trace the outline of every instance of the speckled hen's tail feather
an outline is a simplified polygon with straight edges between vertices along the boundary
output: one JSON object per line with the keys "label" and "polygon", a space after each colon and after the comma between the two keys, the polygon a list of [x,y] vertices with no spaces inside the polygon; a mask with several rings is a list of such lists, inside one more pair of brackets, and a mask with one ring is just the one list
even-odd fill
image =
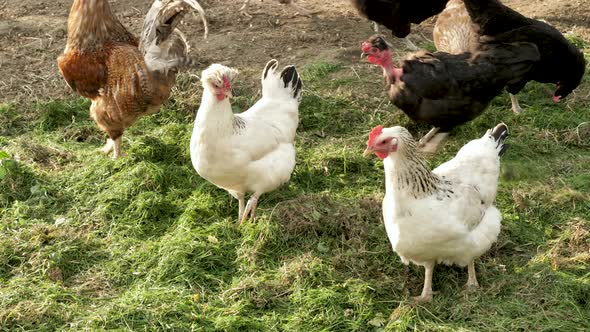
{"label": "speckled hen's tail feather", "polygon": [[502,156],[505,152],[508,149],[509,145],[504,143],[505,139],[507,138],[509,134],[508,127],[503,123],[499,123],[492,129],[490,134],[494,139],[497,143],[498,155]]}

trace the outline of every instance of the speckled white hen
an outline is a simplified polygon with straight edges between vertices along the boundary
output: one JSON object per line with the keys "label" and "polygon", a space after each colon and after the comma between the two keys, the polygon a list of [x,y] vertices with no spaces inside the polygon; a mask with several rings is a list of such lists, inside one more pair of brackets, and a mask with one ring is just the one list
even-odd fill
{"label": "speckled white hen", "polygon": [[[294,140],[299,120],[298,111],[302,87],[302,83],[294,66],[287,66],[279,72],[277,60],[270,60],[262,72],[262,98],[248,110],[239,114],[233,114],[230,102],[232,83],[237,74],[237,70],[215,63],[203,71],[201,79],[204,90],[200,107],[197,114],[191,139],[190,150],[192,163],[199,175],[217,186],[226,190],[239,201],[239,222],[255,217],[255,211],[260,195],[274,190],[289,180],[295,166],[295,153]],[[252,193],[247,205],[243,204],[246,193]]]}
{"label": "speckled white hen", "polygon": [[422,294],[414,299],[418,301],[430,301],[432,297],[432,273],[436,263],[468,265],[468,279],[467,286],[478,286],[474,265],[474,260],[486,252],[497,239],[501,226],[501,214],[494,205],[499,175],[500,165],[499,157],[508,146],[503,144],[509,129],[503,124],[499,124],[492,130],[488,130],[482,138],[470,142],[460,149],[455,157],[431,171],[424,160],[417,152],[417,143],[406,129],[402,127],[385,128],[381,126],[374,128],[370,134],[365,154],[374,153],[384,161],[386,184],[386,192],[383,202],[383,214],[386,230],[393,249],[406,265],[411,262],[425,267],[425,279]]}

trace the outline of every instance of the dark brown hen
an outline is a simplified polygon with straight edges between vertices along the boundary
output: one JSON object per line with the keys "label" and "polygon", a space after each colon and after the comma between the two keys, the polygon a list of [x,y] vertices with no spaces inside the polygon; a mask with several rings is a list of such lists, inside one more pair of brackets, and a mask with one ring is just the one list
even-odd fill
{"label": "dark brown hen", "polygon": [[547,23],[526,17],[496,0],[464,0],[465,6],[472,20],[476,26],[476,30],[481,37],[480,42],[484,45],[499,43],[528,42],[536,45],[540,54],[540,61],[532,68],[530,72],[519,80],[510,83],[507,87],[508,93],[517,94],[529,80],[545,83],[553,83],[557,86],[552,98],[556,102],[570,94],[580,83],[585,71],[585,60],[582,52],[573,45],[556,29]]}
{"label": "dark brown hen", "polygon": [[362,44],[363,53],[367,55],[370,62],[383,68],[390,100],[414,121],[429,124],[436,127],[420,141],[422,145],[438,132],[446,133],[455,127],[471,120],[482,114],[492,99],[503,91],[505,86],[520,81],[539,60],[540,56],[536,46],[529,42],[507,43],[482,46],[481,50],[474,53],[450,54],[443,52],[432,53],[423,51],[410,54],[403,62],[401,68],[394,67],[388,45],[382,37],[374,36]]}
{"label": "dark brown hen", "polygon": [[391,30],[393,35],[400,38],[406,37],[411,32],[411,23],[418,24],[427,19],[441,12],[445,7],[448,0],[431,0],[427,1],[421,0],[352,0],[353,4],[360,14],[375,22],[384,26]]}

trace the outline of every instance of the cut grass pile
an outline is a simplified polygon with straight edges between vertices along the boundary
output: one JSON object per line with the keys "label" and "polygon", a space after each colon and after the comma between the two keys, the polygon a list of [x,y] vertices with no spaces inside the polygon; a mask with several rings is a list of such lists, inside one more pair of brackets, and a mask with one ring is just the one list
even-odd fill
{"label": "cut grass pile", "polygon": [[[382,161],[361,157],[368,131],[377,124],[406,126],[418,137],[430,128],[412,123],[389,103],[384,94],[379,70],[368,65],[347,66],[323,62],[302,69],[306,91],[300,108],[301,120],[297,140],[298,162],[290,183],[262,197],[258,220],[237,225],[237,202],[226,193],[200,178],[191,166],[188,147],[195,115],[189,111],[198,107],[200,86],[186,86],[196,92],[192,102],[171,100],[159,114],[142,119],[124,135],[123,146],[127,156],[114,161],[97,153],[105,138],[88,116],[88,101],[81,99],[0,105],[0,331],[112,329],[132,330],[307,331],[435,330],[446,331],[590,331],[590,113],[588,74],[581,89],[561,104],[553,104],[542,85],[531,83],[519,97],[525,111],[521,116],[510,112],[508,95],[499,96],[483,116],[455,130],[445,148],[430,163],[435,166],[453,156],[461,146],[502,120],[511,129],[510,148],[502,160],[502,174],[497,203],[505,219],[498,243],[476,263],[481,288],[474,292],[465,292],[466,269],[437,265],[433,288],[439,292],[432,303],[414,306],[409,299],[421,291],[424,269],[414,266],[405,267],[392,251],[381,220],[381,200],[384,192]],[[248,80],[234,103],[238,110],[254,103],[259,83]]]}

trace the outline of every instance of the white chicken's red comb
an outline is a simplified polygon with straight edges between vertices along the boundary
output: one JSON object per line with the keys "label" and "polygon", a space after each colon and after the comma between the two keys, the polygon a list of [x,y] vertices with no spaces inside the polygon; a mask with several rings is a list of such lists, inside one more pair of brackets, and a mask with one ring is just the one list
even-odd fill
{"label": "white chicken's red comb", "polygon": [[369,138],[367,142],[367,146],[369,146],[373,145],[374,142],[377,137],[381,134],[383,130],[383,126],[381,125],[374,127],[369,134]]}

